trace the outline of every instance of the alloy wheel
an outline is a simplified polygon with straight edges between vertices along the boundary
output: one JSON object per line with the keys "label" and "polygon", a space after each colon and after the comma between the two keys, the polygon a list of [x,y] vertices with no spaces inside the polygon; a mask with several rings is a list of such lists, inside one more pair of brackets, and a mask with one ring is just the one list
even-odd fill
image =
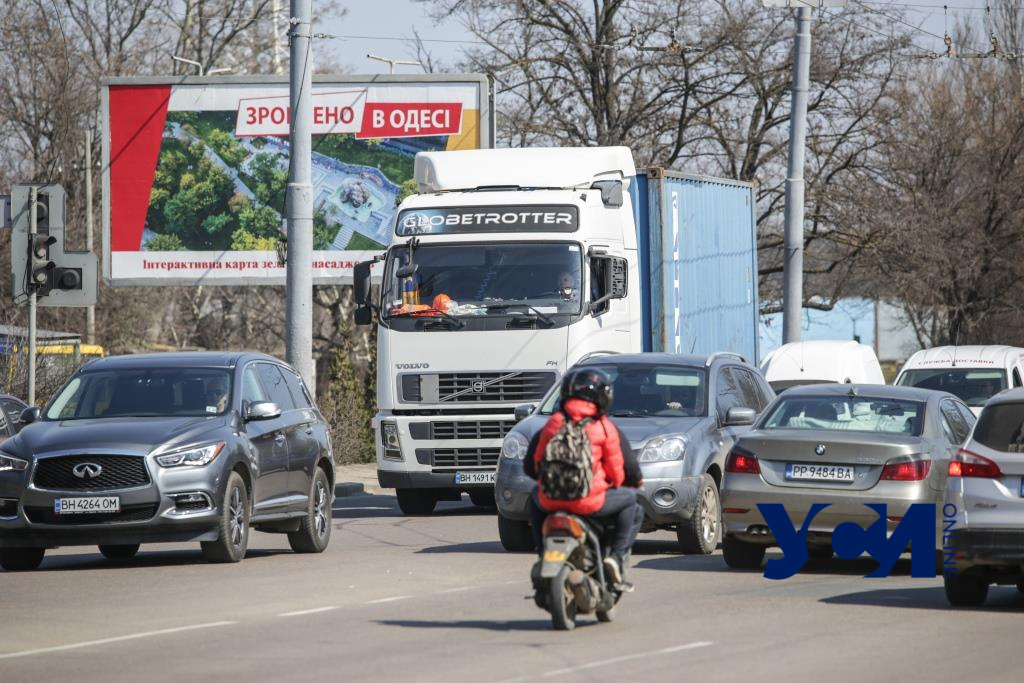
{"label": "alloy wheel", "polygon": [[719,514],[719,508],[717,498],[713,489],[709,487],[705,487],[702,497],[701,504],[701,520],[703,536],[706,543],[711,547],[716,541],[718,536]]}
{"label": "alloy wheel", "polygon": [[244,507],[240,489],[236,487],[232,491],[229,506],[229,526],[231,542],[236,547],[241,545],[245,528]]}

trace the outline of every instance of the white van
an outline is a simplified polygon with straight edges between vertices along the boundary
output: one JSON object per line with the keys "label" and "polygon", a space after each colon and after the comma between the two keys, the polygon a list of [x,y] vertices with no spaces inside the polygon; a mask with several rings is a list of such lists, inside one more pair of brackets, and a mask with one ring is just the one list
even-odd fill
{"label": "white van", "polygon": [[785,344],[767,355],[760,364],[760,370],[774,390],[778,393],[792,386],[827,383],[885,384],[883,373],[873,349],[869,346],[850,340],[812,340]]}
{"label": "white van", "polygon": [[981,409],[988,399],[1007,388],[1024,386],[1024,349],[1001,345],[978,346],[945,346],[921,350],[911,356],[901,370],[894,384],[947,391],[961,398],[976,415],[980,415]]}

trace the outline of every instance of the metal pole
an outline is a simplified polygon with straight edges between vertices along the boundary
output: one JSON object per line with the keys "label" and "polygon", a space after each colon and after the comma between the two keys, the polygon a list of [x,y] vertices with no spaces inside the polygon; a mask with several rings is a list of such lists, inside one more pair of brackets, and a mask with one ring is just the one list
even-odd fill
{"label": "metal pole", "polygon": [[286,298],[286,350],[288,360],[312,390],[313,385],[312,330],[312,292],[313,190],[311,180],[312,64],[312,0],[291,0],[290,63],[290,103],[291,107],[289,179],[286,200],[287,226]]}
{"label": "metal pole", "polygon": [[810,27],[812,9],[807,6],[800,6],[797,15],[797,32],[794,50],[794,66],[792,90],[788,172],[786,184],[784,248],[783,343],[798,342],[801,337],[801,315],[803,296],[803,231],[804,209],[804,156],[806,141],[806,124],[811,42]]}
{"label": "metal pole", "polygon": [[[94,243],[93,200],[91,148],[92,140],[91,130],[86,130],[85,153],[85,168],[86,222],[86,250],[92,254]],[[89,305],[86,310],[86,343],[95,345],[95,306]]]}
{"label": "metal pole", "polygon": [[[35,404],[36,378],[36,338],[37,334],[36,323],[37,296],[34,278],[30,272],[28,315],[28,376],[27,401],[30,406]],[[29,233],[28,237],[30,250],[34,249],[34,240],[36,236],[37,216],[37,188],[33,185],[30,189],[30,200]],[[32,260],[30,257],[29,264],[30,271],[32,266]]]}

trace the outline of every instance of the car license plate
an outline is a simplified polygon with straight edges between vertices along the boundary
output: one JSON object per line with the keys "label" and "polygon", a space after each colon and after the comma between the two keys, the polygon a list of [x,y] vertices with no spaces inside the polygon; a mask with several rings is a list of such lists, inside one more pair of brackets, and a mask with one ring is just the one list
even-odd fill
{"label": "car license plate", "polygon": [[495,472],[490,472],[455,472],[454,484],[495,484]]}
{"label": "car license plate", "polygon": [[121,511],[120,498],[116,496],[108,496],[104,497],[54,498],[54,513],[58,515],[63,514],[115,513]]}
{"label": "car license plate", "polygon": [[813,465],[795,464],[786,464],[785,479],[789,480],[849,482],[854,482],[854,466]]}

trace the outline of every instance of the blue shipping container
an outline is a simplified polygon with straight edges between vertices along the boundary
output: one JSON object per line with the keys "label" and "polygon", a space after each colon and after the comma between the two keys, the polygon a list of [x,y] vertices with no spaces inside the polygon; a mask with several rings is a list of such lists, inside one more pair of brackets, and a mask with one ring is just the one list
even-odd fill
{"label": "blue shipping container", "polygon": [[638,245],[642,293],[644,350],[704,354],[722,351],[738,352],[754,364],[758,358],[758,316],[756,226],[754,215],[754,187],[752,183],[689,175],[654,168],[639,174],[629,187],[638,231]]}

